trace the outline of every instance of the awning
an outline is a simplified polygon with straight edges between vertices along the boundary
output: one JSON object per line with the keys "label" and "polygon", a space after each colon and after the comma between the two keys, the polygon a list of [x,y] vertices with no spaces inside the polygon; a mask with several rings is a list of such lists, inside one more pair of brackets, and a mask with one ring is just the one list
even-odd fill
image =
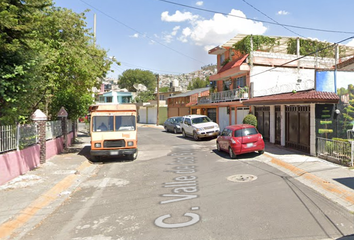
{"label": "awning", "polygon": [[287,93],[257,97],[252,98],[248,100],[243,101],[243,104],[248,106],[255,105],[269,105],[290,104],[313,103],[330,103],[335,104],[339,102],[339,97],[337,94],[330,92],[324,92],[312,90],[307,91],[302,91],[294,93]]}
{"label": "awning", "polygon": [[246,59],[248,56],[248,54],[245,55],[229,62],[220,69],[217,74],[210,76],[209,80],[211,81],[222,80],[234,76],[246,73],[248,73],[250,69],[249,68],[248,64],[243,64]]}

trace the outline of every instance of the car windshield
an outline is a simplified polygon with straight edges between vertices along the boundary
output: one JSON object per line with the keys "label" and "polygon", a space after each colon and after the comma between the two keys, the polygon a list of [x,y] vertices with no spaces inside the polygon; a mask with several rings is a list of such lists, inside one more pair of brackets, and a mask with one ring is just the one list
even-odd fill
{"label": "car windshield", "polygon": [[202,117],[194,118],[193,117],[192,122],[193,124],[197,124],[209,122],[211,122],[213,121],[209,118],[205,116]]}
{"label": "car windshield", "polygon": [[136,126],[135,121],[135,116],[94,116],[93,119],[92,128],[93,126],[93,132],[116,131],[124,131],[135,130]]}
{"label": "car windshield", "polygon": [[235,137],[241,137],[253,135],[258,134],[257,130],[254,128],[243,128],[245,129],[240,129],[235,131]]}

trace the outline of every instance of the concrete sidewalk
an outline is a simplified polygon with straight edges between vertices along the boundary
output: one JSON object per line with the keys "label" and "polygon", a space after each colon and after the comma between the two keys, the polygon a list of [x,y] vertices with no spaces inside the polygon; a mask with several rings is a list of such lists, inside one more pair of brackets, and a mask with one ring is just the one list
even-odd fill
{"label": "concrete sidewalk", "polygon": [[100,165],[89,163],[90,145],[90,139],[87,133],[79,132],[75,143],[64,152],[49,159],[46,163],[41,165],[36,169],[26,173],[26,174],[16,178],[5,184],[0,186],[0,197],[1,201],[0,208],[0,239],[17,239],[37,225],[47,216],[56,210],[84,180],[91,176]]}
{"label": "concrete sidewalk", "polygon": [[354,169],[342,166],[316,157],[310,156],[300,152],[269,143],[266,143],[265,156],[266,158],[265,162],[273,166],[295,178],[301,182],[317,191],[330,199],[346,208],[354,214]]}

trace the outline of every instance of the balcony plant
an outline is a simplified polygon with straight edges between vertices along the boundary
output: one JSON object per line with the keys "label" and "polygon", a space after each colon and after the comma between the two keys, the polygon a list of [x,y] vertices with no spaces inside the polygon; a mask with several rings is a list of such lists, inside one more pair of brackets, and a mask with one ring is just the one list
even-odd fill
{"label": "balcony plant", "polygon": [[246,86],[242,87],[238,86],[238,94],[239,98],[248,98],[248,87]]}

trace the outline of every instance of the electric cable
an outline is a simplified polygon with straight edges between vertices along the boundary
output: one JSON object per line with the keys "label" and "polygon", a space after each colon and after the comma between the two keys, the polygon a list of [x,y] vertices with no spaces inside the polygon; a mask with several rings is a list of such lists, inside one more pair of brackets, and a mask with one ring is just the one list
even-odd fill
{"label": "electric cable", "polygon": [[[88,3],[83,0],[79,0],[102,14],[118,23],[127,28],[133,31],[142,35],[144,35],[143,33],[124,23],[120,21],[106,13],[97,8],[92,5]],[[145,35],[145,37],[152,41],[157,43],[164,47],[181,55],[188,58],[205,65],[206,63],[187,55],[182,52],[179,51],[164,44],[163,43],[156,40],[155,40],[147,35]]]}
{"label": "electric cable", "polygon": [[255,7],[251,4],[246,1],[247,0],[241,0],[245,3],[257,11],[271,20],[280,26],[289,31],[293,33],[294,33],[294,34],[307,39],[308,38],[292,30],[280,23],[275,20]]}
{"label": "electric cable", "polygon": [[[279,25],[279,24],[272,22],[261,20],[257,20],[239,16],[222,12],[201,8],[183,4],[178,3],[166,0],[157,0],[159,1],[175,5],[182,6],[184,7],[198,10],[211,13],[215,13],[233,17],[249,20],[253,20],[251,21],[266,23],[274,25]],[[351,34],[354,34],[354,32],[340,31],[334,30],[330,30],[314,28],[298,26],[286,24],[282,24],[282,26],[306,30],[317,31],[331,33]]]}

